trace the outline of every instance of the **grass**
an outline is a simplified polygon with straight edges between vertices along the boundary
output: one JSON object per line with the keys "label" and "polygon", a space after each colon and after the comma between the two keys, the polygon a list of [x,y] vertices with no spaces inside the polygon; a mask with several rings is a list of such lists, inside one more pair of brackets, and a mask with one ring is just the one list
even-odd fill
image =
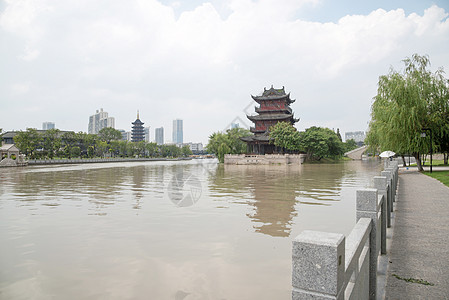
{"label": "grass", "polygon": [[433,286],[434,286],[434,284],[422,279],[409,278],[405,278],[400,276],[396,274],[392,274],[392,276],[393,276],[400,280],[403,280],[410,283],[416,283],[424,285]]}
{"label": "grass", "polygon": [[426,172],[422,172],[425,174],[440,181],[441,182],[445,185],[449,187],[449,171],[434,171],[431,173],[427,171]]}
{"label": "grass", "polygon": [[[444,161],[442,160],[433,160],[432,162],[432,166],[447,166],[449,165],[444,165]],[[430,159],[431,158],[427,159],[424,166],[430,166]]]}

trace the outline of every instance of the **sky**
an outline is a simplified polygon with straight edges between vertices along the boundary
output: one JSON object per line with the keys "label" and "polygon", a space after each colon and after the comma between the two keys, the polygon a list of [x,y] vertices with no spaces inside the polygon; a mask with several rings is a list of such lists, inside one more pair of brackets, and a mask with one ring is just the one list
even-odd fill
{"label": "sky", "polygon": [[373,98],[376,94],[379,76],[387,74],[391,68],[402,70],[402,60],[414,54],[429,55],[433,71],[442,66],[447,72],[449,65],[449,1],[409,0],[405,1],[309,0],[192,0],[188,1],[152,0],[2,0],[0,4],[0,125],[3,131],[42,127],[43,122],[55,122],[57,129],[88,132],[88,118],[101,108],[115,118],[115,128],[130,131],[138,109],[144,126],[150,126],[153,141],[155,127],[164,127],[166,143],[172,140],[172,120],[182,118],[184,125],[184,142],[207,142],[209,134],[229,128],[231,123],[238,123],[244,128],[252,125],[245,115],[255,113],[251,95],[259,95],[265,87],[285,88],[296,101],[291,106],[299,122],[295,125],[300,131],[315,125],[341,131],[367,131]]}

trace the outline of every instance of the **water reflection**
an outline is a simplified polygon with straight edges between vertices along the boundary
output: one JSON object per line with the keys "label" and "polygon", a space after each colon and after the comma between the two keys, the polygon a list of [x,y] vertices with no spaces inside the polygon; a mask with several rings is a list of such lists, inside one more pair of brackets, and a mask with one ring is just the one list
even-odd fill
{"label": "water reflection", "polygon": [[344,232],[354,225],[354,190],[369,184],[369,180],[377,171],[372,165],[361,162],[335,165],[273,166],[218,166],[215,161],[205,162],[192,161],[173,163],[128,163],[6,169],[0,171],[0,298],[11,299],[124,299],[291,299],[290,276],[291,238],[304,229]]}

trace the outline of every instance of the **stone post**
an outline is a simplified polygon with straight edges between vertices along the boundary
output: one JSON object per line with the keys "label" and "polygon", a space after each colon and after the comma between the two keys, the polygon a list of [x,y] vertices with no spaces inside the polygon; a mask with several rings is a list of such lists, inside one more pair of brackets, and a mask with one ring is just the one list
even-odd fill
{"label": "stone post", "polygon": [[374,179],[374,188],[378,190],[378,194],[382,196],[383,197],[381,209],[381,254],[386,254],[386,236],[387,220],[389,220],[390,216],[390,212],[387,206],[387,178],[382,176],[375,176]]}
{"label": "stone post", "polygon": [[396,181],[394,169],[393,167],[389,167],[384,170],[390,172],[391,186],[391,190],[392,202],[395,202],[395,198],[396,190],[395,183]]}
{"label": "stone post", "polygon": [[369,243],[369,258],[370,256],[369,265],[369,299],[376,299],[377,290],[377,269],[378,253],[380,241],[380,235],[378,232],[378,226],[380,225],[378,221],[377,213],[378,193],[376,189],[364,189],[362,190],[357,190],[356,204],[357,208],[356,216],[356,223],[361,218],[371,218],[372,222]]}
{"label": "stone post", "polygon": [[[388,187],[387,192],[387,198],[388,206],[390,210],[390,212],[393,212],[393,206],[392,193],[393,195],[392,186],[392,175],[390,171],[382,171],[381,174],[381,176],[383,176],[387,178],[387,183]],[[390,223],[390,225],[389,228],[391,225]]]}
{"label": "stone post", "polygon": [[345,237],[341,234],[310,231],[304,231],[293,240],[292,259],[292,299],[344,299],[344,292],[342,289],[345,278]]}

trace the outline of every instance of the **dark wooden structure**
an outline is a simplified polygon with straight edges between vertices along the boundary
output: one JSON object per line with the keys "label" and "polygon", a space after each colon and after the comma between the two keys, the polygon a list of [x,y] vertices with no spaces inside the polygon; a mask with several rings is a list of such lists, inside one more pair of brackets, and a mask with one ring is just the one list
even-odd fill
{"label": "dark wooden structure", "polygon": [[137,112],[137,119],[132,123],[131,140],[133,142],[137,142],[144,141],[145,137],[144,130],[144,126],[143,128],[144,123],[139,119],[139,112]]}
{"label": "dark wooden structure", "polygon": [[293,125],[300,120],[295,118],[290,105],[296,101],[291,99],[290,98],[290,93],[286,94],[284,86],[282,89],[274,89],[272,85],[268,91],[265,87],[261,96],[251,96],[260,106],[255,108],[256,115],[247,115],[247,118],[254,123],[254,127],[250,127],[250,131],[255,135],[240,138],[247,143],[247,151],[248,153],[265,155],[263,154],[283,153],[283,149],[280,149],[270,142],[269,134],[269,130],[271,126],[275,125],[279,122],[288,122]]}

